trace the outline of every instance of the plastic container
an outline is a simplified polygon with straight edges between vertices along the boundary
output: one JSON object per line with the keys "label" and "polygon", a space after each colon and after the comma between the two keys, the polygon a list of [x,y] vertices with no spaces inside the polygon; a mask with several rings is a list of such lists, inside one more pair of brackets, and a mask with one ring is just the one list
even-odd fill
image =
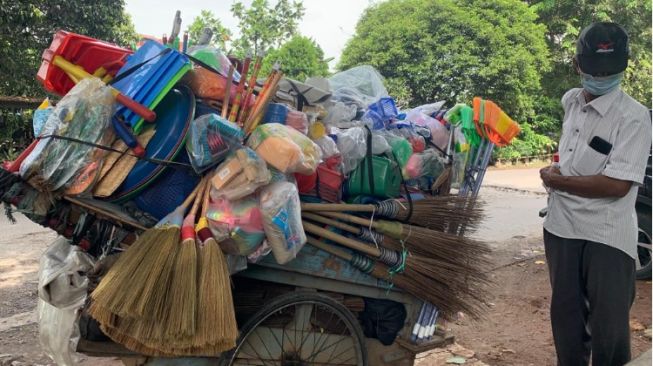
{"label": "plastic container", "polygon": [[342,186],[344,179],[343,175],[339,172],[330,168],[325,164],[319,164],[317,171],[317,176],[316,187],[318,196],[325,201],[336,203],[340,202],[342,198]]}
{"label": "plastic container", "polygon": [[[177,169],[168,167],[156,180],[155,182],[142,191],[134,200],[138,208],[154,216],[158,221],[171,212],[183,202],[184,198],[188,196],[199,182],[200,178],[185,169]],[[188,155],[182,151],[174,161],[184,163],[189,163]]]}
{"label": "plastic container", "polygon": [[394,99],[389,97],[385,97],[378,100],[378,101],[368,106],[368,110],[370,110],[378,114],[384,121],[388,121],[392,119],[396,118],[399,113],[396,107]]}
{"label": "plastic container", "polygon": [[[347,191],[349,197],[360,195],[368,195],[383,198],[397,197],[400,192],[401,178],[400,171],[395,162],[383,157],[377,156],[372,156],[372,174],[369,173],[368,163],[367,159],[363,160],[353,172],[348,180]],[[369,178],[371,174],[372,178],[374,187],[371,186]]]}
{"label": "plastic container", "polygon": [[132,54],[131,50],[86,36],[60,30],[54,36],[49,48],[44,51],[42,63],[37,74],[37,78],[44,86],[46,90],[61,96],[65,95],[75,84],[62,69],[51,65],[49,61],[58,55],[70,62],[83,68],[90,74],[94,74],[100,67],[104,67],[110,75],[115,75],[125,62],[125,56]]}
{"label": "plastic container", "polygon": [[287,117],[289,111],[287,106],[283,104],[277,103],[270,103],[267,109],[263,119],[263,123],[276,123],[285,124]]}

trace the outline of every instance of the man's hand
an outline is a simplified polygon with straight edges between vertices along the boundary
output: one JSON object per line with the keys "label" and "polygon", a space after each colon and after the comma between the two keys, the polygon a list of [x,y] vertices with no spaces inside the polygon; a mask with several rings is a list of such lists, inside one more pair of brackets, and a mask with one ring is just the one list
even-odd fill
{"label": "man's hand", "polygon": [[554,176],[558,176],[562,175],[558,167],[552,166],[548,166],[541,169],[540,170],[540,176],[545,186],[551,188],[551,184],[553,179],[555,179]]}

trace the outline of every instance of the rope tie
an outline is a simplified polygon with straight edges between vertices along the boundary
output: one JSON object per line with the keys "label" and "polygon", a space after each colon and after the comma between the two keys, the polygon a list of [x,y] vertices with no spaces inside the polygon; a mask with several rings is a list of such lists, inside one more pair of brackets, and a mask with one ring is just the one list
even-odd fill
{"label": "rope tie", "polygon": [[399,252],[391,250],[381,247],[380,250],[380,254],[378,260],[392,268],[401,265],[401,255]]}
{"label": "rope tie", "polygon": [[409,252],[405,249],[404,249],[400,252],[394,252],[398,256],[398,260],[396,265],[392,266],[389,269],[389,273],[391,277],[395,275],[396,274],[401,273],[405,270],[406,264],[406,259],[409,254]]}

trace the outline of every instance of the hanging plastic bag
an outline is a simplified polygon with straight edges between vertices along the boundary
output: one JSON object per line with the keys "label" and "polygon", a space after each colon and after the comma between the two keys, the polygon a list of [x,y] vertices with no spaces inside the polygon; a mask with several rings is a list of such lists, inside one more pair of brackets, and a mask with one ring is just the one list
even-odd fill
{"label": "hanging plastic bag", "polygon": [[337,92],[339,89],[346,88],[356,91],[358,95],[362,100],[365,106],[373,103],[383,97],[388,97],[388,92],[384,85],[382,76],[374,67],[367,65],[362,65],[333,75],[329,80],[332,90]]}
{"label": "hanging plastic bag", "polygon": [[406,120],[416,124],[416,125],[428,128],[430,132],[430,139],[432,143],[441,149],[445,151],[449,138],[449,131],[443,123],[434,118],[432,118],[417,109],[413,109],[407,113]]}
{"label": "hanging plastic bag", "polygon": [[348,105],[342,102],[338,101],[326,107],[327,114],[323,121],[325,125],[337,127],[340,123],[352,121],[355,117],[358,109],[356,105]]}
{"label": "hanging plastic bag", "polygon": [[343,173],[346,175],[355,169],[362,160],[366,156],[367,150],[366,132],[364,128],[360,127],[352,127],[354,128],[344,129],[332,128],[332,134],[336,136],[336,141],[338,149],[341,153],[343,165]]}
{"label": "hanging plastic bag", "polygon": [[470,147],[466,140],[464,135],[459,128],[454,128],[454,149],[451,184],[453,188],[460,188],[463,181],[464,181],[467,163],[469,158]]}
{"label": "hanging plastic bag", "polygon": [[259,188],[269,183],[271,179],[271,175],[265,162],[252,150],[248,148],[241,148],[233,153],[222,163],[217,168],[211,182],[212,187],[211,192],[211,198],[216,199],[223,197],[229,200],[234,201],[252,194]]}
{"label": "hanging plastic bag", "polygon": [[[68,194],[78,194],[89,190],[95,182],[101,167],[106,151],[87,144],[50,137],[45,137],[40,140],[21,166],[20,173],[23,179],[31,181],[34,186],[44,191],[68,190]],[[82,80],[65,95],[50,115],[42,129],[42,136],[54,135],[72,138],[94,144],[109,146],[115,137],[111,123],[114,106],[114,98],[109,88],[96,78],[88,78]]]}
{"label": "hanging plastic bag", "polygon": [[391,151],[391,148],[383,134],[378,132],[372,131],[372,155],[379,155],[384,154]]}
{"label": "hanging plastic bag", "polygon": [[224,198],[220,198],[210,203],[207,213],[210,229],[218,241],[220,246],[225,253],[234,255],[247,256],[254,252],[261,244],[265,238],[263,227],[261,211],[258,206],[258,200],[255,196],[251,196],[232,202]]}
{"label": "hanging plastic bag", "polygon": [[436,178],[440,176],[444,170],[445,164],[444,159],[441,154],[432,149],[429,149],[421,153],[416,153],[411,156],[403,170],[403,175],[405,179],[414,179],[426,176]]}
{"label": "hanging plastic bag", "polygon": [[244,135],[241,129],[235,124],[215,114],[207,114],[200,117],[191,122],[189,134],[186,140],[186,148],[192,165],[197,173],[201,173],[218,163],[224,160],[229,153],[234,149],[241,146]]}
{"label": "hanging plastic bag", "polygon": [[331,137],[327,136],[324,136],[314,141],[320,148],[322,155],[323,160],[327,160],[331,157],[340,155],[340,152],[335,141]]}
{"label": "hanging plastic bag", "polygon": [[37,306],[37,310],[39,329],[39,340],[45,353],[59,365],[76,365],[80,360],[80,356],[75,351],[80,338],[79,323],[79,310],[84,304],[86,300],[89,281],[85,274],[93,268],[94,263],[91,257],[85,253],[77,246],[72,246],[69,240],[59,236],[48,248],[41,258],[39,266],[39,285],[38,289],[39,299]]}
{"label": "hanging plastic bag", "polygon": [[297,189],[294,184],[285,182],[279,182],[268,185],[261,193],[260,198],[260,207],[263,214],[263,223],[266,236],[276,261],[281,265],[293,260],[306,242],[306,236],[304,232],[301,220],[300,202]]}
{"label": "hanging plastic bag", "polygon": [[291,128],[277,123],[271,123],[258,126],[250,136],[247,144],[262,158],[270,165],[284,173],[299,173],[307,175],[313,174],[321,160],[320,151],[319,147],[311,140],[306,136]]}

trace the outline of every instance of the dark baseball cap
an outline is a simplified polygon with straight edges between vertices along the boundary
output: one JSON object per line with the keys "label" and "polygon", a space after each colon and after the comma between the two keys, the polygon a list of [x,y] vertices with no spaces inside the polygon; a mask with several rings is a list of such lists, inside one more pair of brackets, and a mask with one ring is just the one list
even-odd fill
{"label": "dark baseball cap", "polygon": [[628,35],[623,27],[615,23],[605,22],[598,22],[590,25],[582,30],[577,42],[576,57],[580,70],[584,73],[596,76],[603,76],[616,74],[625,70],[628,64],[629,46]]}

